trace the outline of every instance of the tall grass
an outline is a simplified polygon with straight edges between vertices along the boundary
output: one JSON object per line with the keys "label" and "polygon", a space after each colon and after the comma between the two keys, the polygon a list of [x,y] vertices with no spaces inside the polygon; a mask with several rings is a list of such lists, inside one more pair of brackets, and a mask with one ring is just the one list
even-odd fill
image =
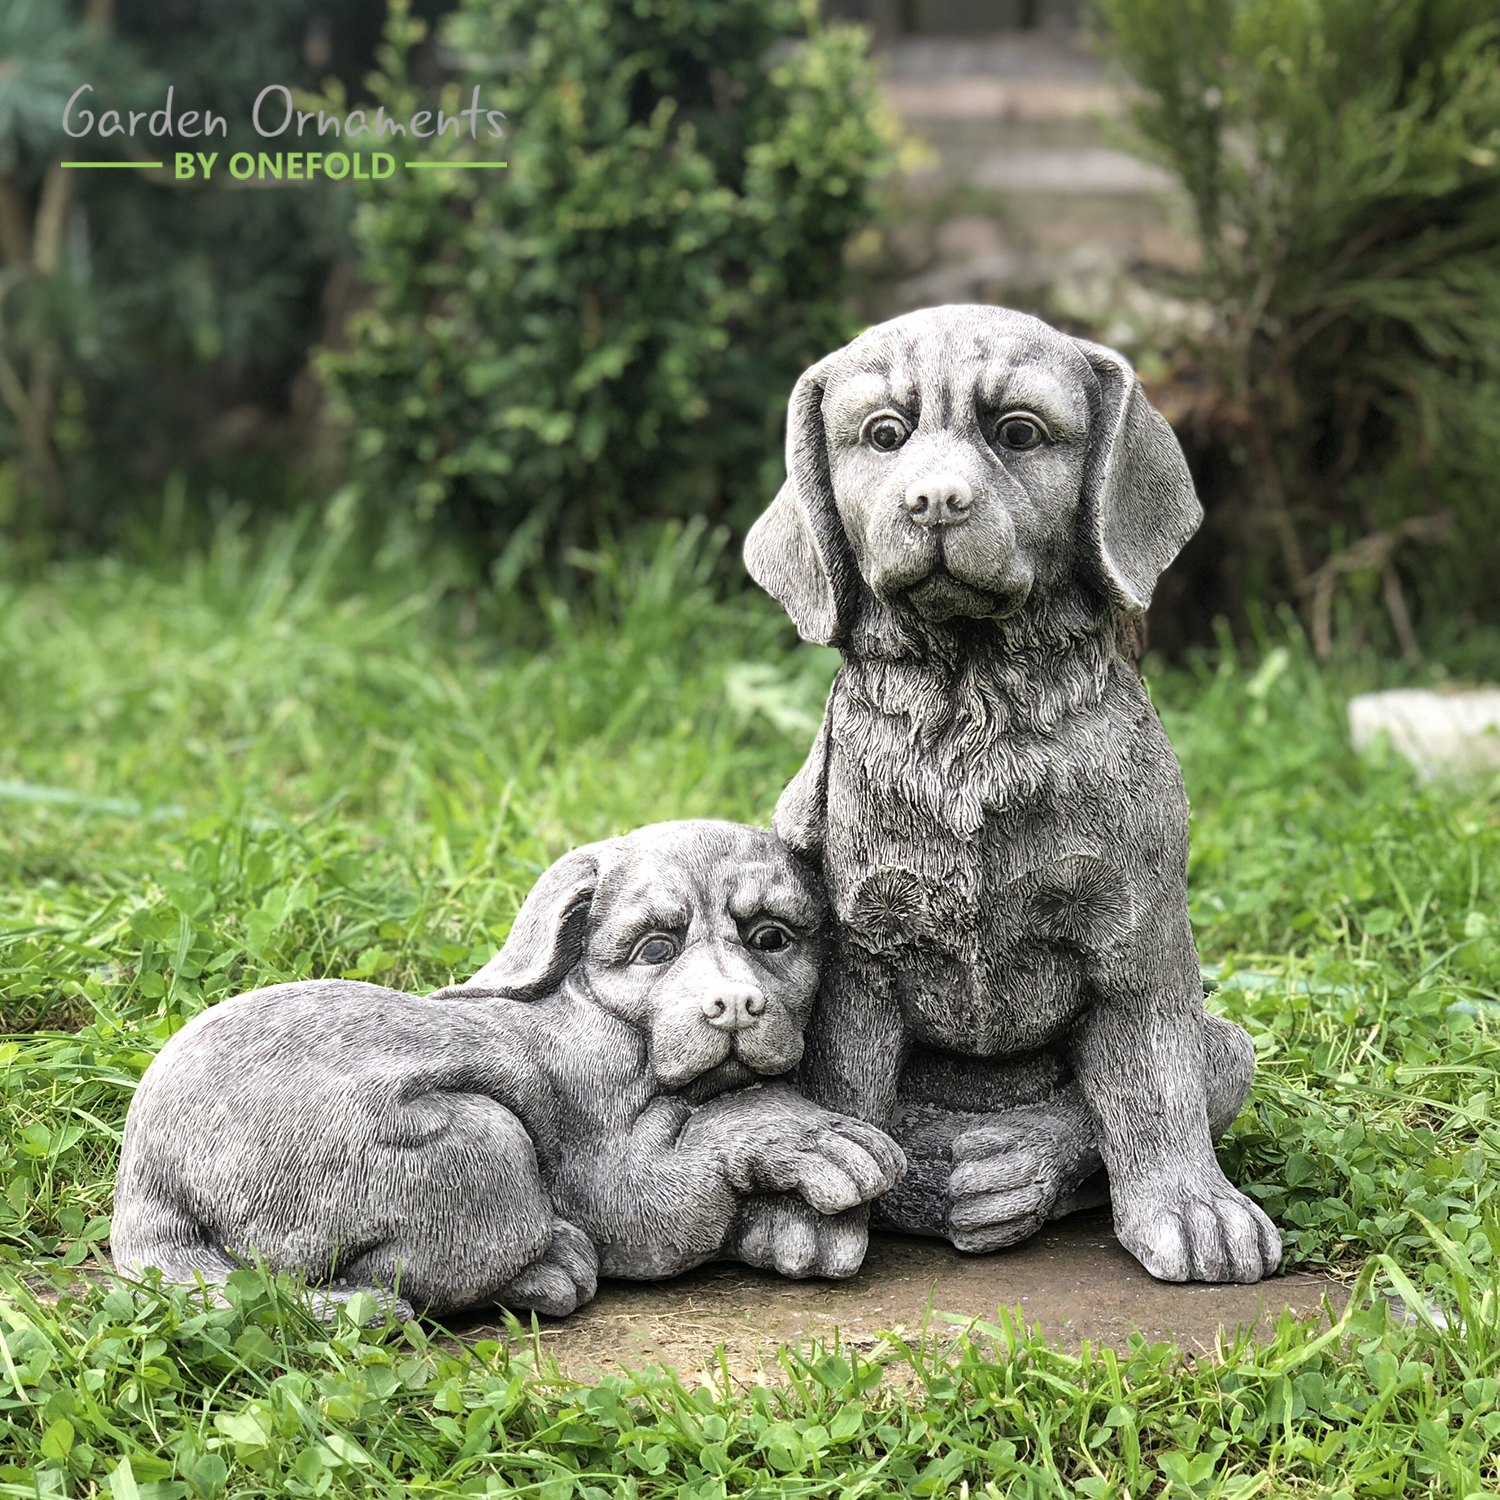
{"label": "tall grass", "polygon": [[202,1005],[254,985],[307,974],[353,974],[416,990],[468,972],[495,950],[535,874],[569,845],[660,818],[708,814],[763,822],[808,745],[835,659],[799,645],[771,603],[713,585],[716,537],[667,531],[649,548],[577,559],[590,584],[573,599],[481,604],[472,633],[440,592],[351,577],[339,530],[312,525],[252,546],[232,531],[173,575],[92,561],[0,588],[0,999],[8,1036],[0,1035],[0,1495],[78,1492],[107,1481],[114,1496],[451,1492],[597,1496],[857,1493],[1240,1494],[1297,1490],[1468,1495],[1495,1485],[1497,1088],[1500,787],[1419,786],[1398,760],[1354,758],[1344,734],[1344,697],[1381,676],[1374,664],[1318,669],[1290,622],[1243,661],[1232,649],[1149,677],[1194,799],[1193,915],[1216,1005],[1251,1029],[1262,1064],[1252,1103],[1222,1148],[1227,1167],[1284,1226],[1290,1263],[1365,1272],[1352,1310],[1332,1338],[1288,1321],[1263,1351],[1239,1347],[1185,1371],[1169,1346],[1068,1356],[1002,1321],[947,1352],[888,1343],[872,1370],[844,1350],[786,1357],[784,1391],[694,1394],[657,1375],[574,1390],[489,1345],[463,1355],[414,1328],[389,1337],[310,1326],[283,1292],[246,1272],[229,1308],[205,1309],[180,1292],[103,1286],[38,1301],[105,1242],[118,1131],[134,1084],[165,1036]]}
{"label": "tall grass", "polygon": [[11,1437],[11,1463],[0,1462],[0,1495],[86,1493],[102,1482],[113,1495],[159,1500],[222,1495],[517,1495],[544,1500],[727,1500],[727,1496],[1079,1496],[1428,1495],[1470,1497],[1493,1492],[1497,1470],[1495,1278],[1469,1280],[1462,1327],[1408,1315],[1385,1294],[1366,1298],[1388,1266],[1372,1263],[1343,1316],[1326,1329],[1285,1316],[1260,1348],[1241,1338],[1188,1365],[1168,1343],[1063,1352],[1007,1314],[907,1342],[890,1335],[868,1355],[836,1344],[781,1351],[779,1384],[736,1392],[724,1381],[689,1389],[670,1371],[612,1376],[586,1388],[560,1378],[514,1325],[511,1340],[457,1349],[420,1328],[363,1330],[348,1316],[332,1329],[317,1326],[283,1288],[250,1270],[232,1276],[226,1306],[211,1308],[185,1288],[123,1287],[48,1300],[0,1273],[6,1366],[0,1373],[0,1435]]}

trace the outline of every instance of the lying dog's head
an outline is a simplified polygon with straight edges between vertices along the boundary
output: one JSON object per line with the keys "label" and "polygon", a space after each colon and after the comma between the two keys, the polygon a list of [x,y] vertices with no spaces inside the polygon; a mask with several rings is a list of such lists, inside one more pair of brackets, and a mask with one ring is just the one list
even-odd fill
{"label": "lying dog's head", "polygon": [[546,871],[525,901],[502,951],[466,984],[444,993],[536,1000],[567,986],[646,1034],[653,1071],[670,1090],[699,1081],[695,1093],[711,1092],[791,1069],[801,1057],[805,1027],[818,983],[822,903],[809,876],[771,831],[710,820],[659,824],[573,851]]}
{"label": "lying dog's head", "polygon": [[953,306],[916,312],[877,326],[806,371],[794,390],[789,411],[786,484],[746,540],[746,562],[751,575],[787,609],[805,639],[838,645],[849,629],[862,585],[879,600],[934,623],[957,617],[1003,619],[1074,579],[1116,607],[1139,613],[1148,605],[1156,581],[1203,517],[1179,446],[1168,424],[1146,401],[1131,366],[1112,350],[1061,334],[1035,318],[993,306]]}

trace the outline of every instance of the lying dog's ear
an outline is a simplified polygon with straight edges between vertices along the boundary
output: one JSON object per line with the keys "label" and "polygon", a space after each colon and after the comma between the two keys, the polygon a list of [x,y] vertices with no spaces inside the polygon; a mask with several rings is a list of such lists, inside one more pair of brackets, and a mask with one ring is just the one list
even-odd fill
{"label": "lying dog's ear", "polygon": [[1075,340],[1097,377],[1102,397],[1099,431],[1091,451],[1080,514],[1087,546],[1104,587],[1116,605],[1134,615],[1148,607],[1157,580],[1199,526],[1204,515],[1178,441],[1167,421],[1150,405],[1130,364],[1113,350],[1082,340]]}
{"label": "lying dog's ear", "polygon": [[749,531],[744,554],[749,575],[785,608],[803,639],[822,645],[838,645],[846,631],[852,562],[834,502],[821,409],[826,361],[810,368],[798,380],[789,403],[786,458],[788,477],[772,503]]}
{"label": "lying dog's ear", "polygon": [[588,915],[599,877],[597,844],[574,850],[545,871],[525,899],[502,950],[465,983],[434,992],[433,998],[504,998],[530,1001],[552,994],[583,956]]}

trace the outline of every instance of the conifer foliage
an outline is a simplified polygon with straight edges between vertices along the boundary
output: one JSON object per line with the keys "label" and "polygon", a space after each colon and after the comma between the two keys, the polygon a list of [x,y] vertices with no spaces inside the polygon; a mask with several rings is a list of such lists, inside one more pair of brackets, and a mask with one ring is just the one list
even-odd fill
{"label": "conifer foliage", "polygon": [[1146,149],[1178,175],[1190,200],[1202,259],[1192,288],[1215,312],[1214,332],[1192,350],[1186,374],[1198,395],[1183,432],[1194,451],[1210,519],[1183,576],[1214,609],[1257,595],[1289,595],[1304,605],[1321,649],[1330,647],[1338,619],[1358,630],[1360,610],[1411,653],[1416,646],[1408,593],[1437,613],[1493,612],[1500,460],[1500,23],[1492,0],[1100,0],[1113,54],[1140,87],[1133,115]]}

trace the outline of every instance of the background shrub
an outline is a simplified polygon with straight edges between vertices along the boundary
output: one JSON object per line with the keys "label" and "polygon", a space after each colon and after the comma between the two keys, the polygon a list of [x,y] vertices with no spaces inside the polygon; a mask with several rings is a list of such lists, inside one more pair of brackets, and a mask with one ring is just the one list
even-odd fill
{"label": "background shrub", "polygon": [[[367,492],[397,517],[455,528],[510,579],[543,542],[586,540],[631,516],[699,513],[747,522],[780,475],[781,417],[795,375],[852,332],[844,306],[846,241],[872,216],[873,188],[890,155],[860,31],[818,26],[812,6],[778,0],[467,0],[444,33],[461,75],[449,98],[468,100],[476,83],[513,121],[505,174],[400,172],[359,213],[355,230],[374,304],[353,322],[351,346],[321,363],[353,426],[353,459]],[[393,98],[401,89],[402,51],[420,31],[398,21],[387,61]]]}
{"label": "background shrub", "polygon": [[1293,596],[1309,613],[1315,645],[1326,655],[1341,615],[1353,634],[1368,626],[1414,655],[1423,604],[1459,625],[1495,615],[1493,584],[1500,548],[1494,521],[1500,453],[1500,26],[1492,0],[1099,0],[1113,52],[1141,89],[1133,115],[1146,149],[1179,176],[1191,201],[1202,261],[1189,289],[1215,311],[1213,332],[1178,353],[1178,377],[1191,391],[1191,415],[1179,426],[1193,456],[1209,520],[1164,589],[1162,614],[1179,616],[1181,633],[1205,637],[1213,614],[1243,614],[1246,600]]}

